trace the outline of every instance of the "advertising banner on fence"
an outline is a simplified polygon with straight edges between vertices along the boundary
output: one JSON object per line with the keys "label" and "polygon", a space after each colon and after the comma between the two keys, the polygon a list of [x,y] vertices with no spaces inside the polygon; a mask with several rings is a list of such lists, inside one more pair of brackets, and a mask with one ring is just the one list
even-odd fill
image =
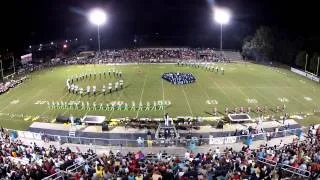
{"label": "advertising banner on fence", "polygon": [[39,133],[35,133],[27,131],[17,131],[17,133],[18,137],[23,138],[25,138],[37,140],[42,140],[41,134]]}
{"label": "advertising banner on fence", "polygon": [[236,138],[237,138],[236,136],[226,137],[222,137],[214,138],[211,134],[209,137],[209,144],[213,145],[217,145],[228,144],[236,143]]}
{"label": "advertising banner on fence", "polygon": [[291,71],[300,75],[303,76],[307,77],[307,78],[317,82],[320,82],[320,78],[318,77],[314,74],[307,72],[301,71],[303,70],[296,69],[291,67]]}

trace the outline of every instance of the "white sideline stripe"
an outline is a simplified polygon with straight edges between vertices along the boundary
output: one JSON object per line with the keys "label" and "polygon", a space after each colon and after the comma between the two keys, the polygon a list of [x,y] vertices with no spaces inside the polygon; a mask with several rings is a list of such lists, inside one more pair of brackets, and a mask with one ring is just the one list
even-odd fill
{"label": "white sideline stripe", "polygon": [[[143,95],[146,82],[147,76],[148,75],[145,75],[143,88],[142,89],[139,102],[138,101],[139,105],[142,100]],[[136,119],[138,117],[139,113],[139,111],[137,111]]]}
{"label": "white sideline stripe", "polygon": [[188,99],[186,93],[184,89],[182,90],[183,92],[185,97],[189,110],[189,111],[193,117],[193,113]]}

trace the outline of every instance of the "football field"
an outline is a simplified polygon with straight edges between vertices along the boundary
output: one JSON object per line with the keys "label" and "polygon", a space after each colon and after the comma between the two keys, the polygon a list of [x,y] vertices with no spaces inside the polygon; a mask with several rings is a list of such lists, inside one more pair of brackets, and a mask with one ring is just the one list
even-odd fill
{"label": "football field", "polygon": [[[24,83],[4,94],[0,95],[0,124],[5,127],[17,129],[24,129],[35,121],[43,121],[50,122],[58,115],[81,117],[85,115],[104,115],[107,119],[121,117],[162,117],[165,112],[173,117],[178,116],[211,116],[213,108],[217,107],[218,111],[223,114],[226,107],[233,109],[237,107],[250,107],[254,110],[258,106],[268,107],[267,115],[278,114],[272,110],[278,106],[282,107],[285,103],[287,113],[293,113],[302,112],[309,113],[319,109],[320,95],[320,84],[297,75],[285,69],[271,68],[266,66],[249,63],[234,63],[226,64],[216,64],[224,69],[226,73],[208,71],[202,68],[182,67],[172,64],[140,64],[118,65],[73,65],[50,68],[32,73]],[[88,72],[107,72],[113,69],[123,72],[124,89],[104,95],[100,92],[103,86],[110,82],[114,83],[118,79],[110,75],[93,77],[74,82],[85,89],[88,85],[97,87],[98,95],[86,95],[82,96],[69,93],[66,87],[66,80],[72,76]],[[161,75],[166,72],[191,72],[196,78],[196,82],[188,85],[173,85],[162,79]],[[49,108],[48,101],[50,105],[54,102],[80,103],[91,104],[95,103],[97,107],[89,109],[73,108]],[[138,106],[140,101],[145,107],[148,101],[152,107],[153,103],[160,101],[166,102],[171,105],[163,109],[151,110],[130,110],[133,102]],[[100,104],[104,105],[114,103],[128,104],[129,110],[115,110],[100,109]]]}

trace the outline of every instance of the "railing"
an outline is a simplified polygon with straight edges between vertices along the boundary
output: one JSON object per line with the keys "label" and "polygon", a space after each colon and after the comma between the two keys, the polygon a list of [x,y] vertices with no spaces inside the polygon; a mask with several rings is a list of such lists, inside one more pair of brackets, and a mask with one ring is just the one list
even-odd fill
{"label": "railing", "polygon": [[42,179],[43,180],[57,180],[61,179],[64,180],[66,176],[67,178],[69,174],[69,173],[73,172],[73,171],[78,169],[83,166],[88,162],[91,162],[95,160],[96,158],[97,160],[97,155],[93,155],[93,156],[88,157],[85,161],[79,164],[77,164],[77,163],[70,166],[66,168],[66,171],[60,170],[57,172],[49,176]]}
{"label": "railing", "polygon": [[274,169],[279,168],[284,171],[289,173],[289,175],[294,176],[294,175],[299,176],[305,178],[309,178],[311,176],[311,172],[309,171],[298,168],[284,164],[279,163],[275,161],[263,158],[258,158],[256,161],[269,166],[273,168]]}
{"label": "railing", "polygon": [[83,166],[87,163],[91,162],[97,159],[97,155],[96,154],[92,156],[90,156],[83,162],[79,164],[77,163],[70,166],[66,168],[66,170],[68,173],[73,172],[75,171],[73,170],[76,170]]}
{"label": "railing", "polygon": [[279,164],[281,168],[283,170],[290,173],[291,174],[293,175],[291,176],[295,175],[305,178],[309,178],[311,176],[311,172],[309,171],[298,168],[295,168],[295,167],[283,164],[280,165],[281,164]]}
{"label": "railing", "polygon": [[[35,133],[27,131],[19,131],[8,129],[7,128],[8,132],[15,133],[17,137],[25,138],[30,139],[42,141],[42,140],[58,142],[61,144],[67,143],[74,144],[81,144],[93,146],[106,146],[127,147],[145,147],[149,146],[156,147],[165,147],[169,146],[184,147],[189,147],[194,144],[198,147],[203,145],[216,146],[230,145],[236,143],[248,143],[260,140],[267,142],[267,135],[268,133],[270,138],[276,138],[283,137],[291,135],[298,135],[300,131],[306,132],[307,128],[295,128],[297,129],[292,129],[275,132],[265,132],[256,134],[235,136],[230,136],[230,132],[223,137],[199,138],[195,137],[191,139],[183,138],[176,139],[156,140],[152,140],[152,146],[147,140],[143,140],[143,143],[138,143],[138,141],[134,139],[110,139],[98,138],[78,137],[62,136],[58,135]],[[135,138],[129,136],[127,138]]]}
{"label": "railing", "polygon": [[42,179],[43,180],[64,180],[67,175],[67,172],[60,170],[59,171],[49,176]]}

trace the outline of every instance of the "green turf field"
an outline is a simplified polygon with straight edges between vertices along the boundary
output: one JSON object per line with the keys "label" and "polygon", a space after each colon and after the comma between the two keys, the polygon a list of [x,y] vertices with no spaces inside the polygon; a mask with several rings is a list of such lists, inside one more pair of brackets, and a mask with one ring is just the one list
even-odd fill
{"label": "green turf field", "polygon": [[[177,65],[163,64],[107,65],[75,65],[52,68],[32,73],[27,81],[18,87],[0,96],[0,123],[5,127],[20,129],[24,129],[34,121],[45,121],[50,122],[59,114],[67,116],[71,114],[76,117],[80,117],[86,114],[91,115],[103,115],[108,118],[127,117],[160,117],[167,112],[172,116],[186,115],[197,116],[210,116],[215,105],[223,114],[226,106],[232,109],[235,107],[246,107],[250,106],[253,110],[256,106],[266,106],[269,108],[279,106],[286,104],[287,112],[311,112],[315,109],[319,109],[320,95],[320,85],[305,78],[299,76],[284,69],[277,71],[266,66],[253,64],[235,63],[229,64],[218,64],[219,67],[223,66],[225,70],[225,74],[207,71],[203,69],[197,69],[189,67],[178,67]],[[100,94],[80,97],[79,95],[69,94],[66,88],[66,79],[71,76],[89,71],[107,71],[114,68],[122,71],[125,84],[125,89],[105,95]],[[129,106],[133,100],[137,105],[141,100],[145,105],[148,100],[152,105],[154,101],[159,101],[161,100],[171,101],[171,105],[164,110],[150,111],[113,111],[99,110],[99,103],[107,104],[113,101],[120,101],[127,102]],[[96,102],[97,106],[97,110],[49,109],[46,102],[59,101],[69,102],[71,101]],[[188,85],[173,85],[161,79],[161,75],[165,72],[191,72],[197,79],[196,83]],[[115,77],[110,78],[107,74],[107,78],[97,76],[97,80],[83,80],[77,84],[84,86],[89,85],[96,85],[98,91],[101,91],[103,83],[107,84],[110,81],[115,82]],[[274,113],[270,110],[268,114]]]}

